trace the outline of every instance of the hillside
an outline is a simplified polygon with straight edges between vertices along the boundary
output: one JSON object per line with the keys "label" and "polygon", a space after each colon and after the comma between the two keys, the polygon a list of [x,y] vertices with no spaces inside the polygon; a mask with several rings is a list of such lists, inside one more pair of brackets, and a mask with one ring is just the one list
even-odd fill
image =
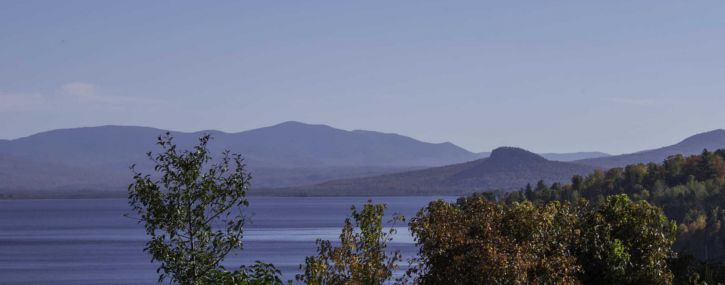
{"label": "hillside", "polygon": [[[66,166],[49,163],[41,163],[20,158],[5,154],[0,154],[0,180],[4,186],[3,188],[10,188],[24,190],[46,188],[55,188],[61,185],[72,185],[76,183],[83,183],[87,182],[84,171]],[[44,177],[39,181],[38,177]]]}
{"label": "hillside", "polygon": [[573,175],[589,173],[593,167],[564,162],[550,161],[538,155],[519,148],[503,147],[495,150],[491,153],[490,157],[469,162],[400,173],[355,179],[333,181],[311,186],[272,190],[270,194],[319,195],[428,195],[461,194],[473,192],[498,189],[503,190],[510,190],[525,186],[528,183],[536,183],[539,179],[548,182],[567,182]]}
{"label": "hillside", "polygon": [[656,162],[660,162],[672,155],[679,154],[688,155],[699,154],[705,149],[713,150],[725,148],[725,130],[719,129],[691,136],[676,144],[656,149],[637,152],[636,153],[597,158],[577,160],[576,163],[607,169],[607,168],[622,167],[630,164]]}
{"label": "hillside", "polygon": [[599,158],[611,156],[611,155],[606,153],[600,152],[575,152],[571,153],[541,153],[540,155],[548,160],[569,162],[578,160],[594,158]]}
{"label": "hillside", "polygon": [[[547,160],[568,162],[592,158],[598,158],[610,156],[611,155],[606,153],[600,152],[574,152],[570,153],[537,153],[541,156],[547,159]],[[490,152],[479,152],[477,154],[479,158],[485,158],[490,156]]]}

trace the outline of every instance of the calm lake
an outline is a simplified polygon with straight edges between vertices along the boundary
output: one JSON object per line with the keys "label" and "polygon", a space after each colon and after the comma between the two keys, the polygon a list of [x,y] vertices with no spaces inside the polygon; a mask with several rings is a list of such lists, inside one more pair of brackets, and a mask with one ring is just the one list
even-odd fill
{"label": "calm lake", "polygon": [[[146,238],[142,226],[122,215],[130,210],[125,199],[58,199],[54,200],[0,200],[0,284],[157,284],[156,264],[150,263],[150,257],[142,251]],[[230,269],[242,264],[251,264],[256,260],[272,263],[281,269],[286,278],[293,279],[305,257],[315,253],[315,242],[317,238],[337,240],[343,220],[347,216],[351,205],[361,205],[370,198],[356,197],[251,197],[247,214],[252,218],[244,236],[244,250],[229,257],[225,263]],[[388,204],[388,213],[398,212],[410,218],[429,202],[439,198],[453,201],[453,197],[372,197],[372,202]],[[405,258],[413,256],[416,250],[413,241],[404,225],[400,225],[399,232],[391,248],[401,250]]]}

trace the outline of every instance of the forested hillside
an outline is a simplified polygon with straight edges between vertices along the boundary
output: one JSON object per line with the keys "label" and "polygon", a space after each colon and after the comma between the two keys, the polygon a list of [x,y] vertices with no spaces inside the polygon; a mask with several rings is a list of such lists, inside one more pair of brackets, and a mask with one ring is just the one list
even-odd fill
{"label": "forested hillside", "polygon": [[662,163],[635,164],[620,168],[613,168],[607,171],[596,171],[586,176],[574,176],[569,184],[559,184],[547,185],[541,182],[534,186],[529,185],[520,191],[506,195],[506,201],[511,202],[529,200],[541,205],[551,201],[567,201],[573,203],[599,203],[610,195],[625,194],[635,201],[642,200],[662,208],[666,216],[677,223],[677,238],[673,248],[683,256],[693,256],[704,264],[709,264],[713,267],[721,267],[725,260],[725,175],[725,149],[712,152],[705,150],[699,155],[686,156],[676,155],[669,157]]}

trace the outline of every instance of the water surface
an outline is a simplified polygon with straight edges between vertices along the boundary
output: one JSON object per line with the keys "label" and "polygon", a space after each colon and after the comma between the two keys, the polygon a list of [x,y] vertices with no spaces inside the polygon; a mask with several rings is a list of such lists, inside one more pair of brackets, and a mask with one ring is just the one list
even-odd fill
{"label": "water surface", "polygon": [[[130,211],[125,199],[57,199],[53,200],[0,200],[0,284],[156,284],[156,264],[150,263],[150,257],[142,251],[146,238],[142,226],[122,215]],[[282,270],[286,278],[292,279],[304,257],[315,253],[315,240],[319,238],[337,240],[340,228],[352,205],[360,205],[369,199],[360,197],[253,197],[247,213],[251,219],[244,236],[244,250],[228,258],[225,264],[230,267],[252,263],[256,260],[272,263]],[[409,217],[436,197],[374,197],[372,202],[388,204],[388,213],[397,212]],[[391,247],[401,250],[406,257],[412,256],[416,250],[405,227],[402,225]]]}

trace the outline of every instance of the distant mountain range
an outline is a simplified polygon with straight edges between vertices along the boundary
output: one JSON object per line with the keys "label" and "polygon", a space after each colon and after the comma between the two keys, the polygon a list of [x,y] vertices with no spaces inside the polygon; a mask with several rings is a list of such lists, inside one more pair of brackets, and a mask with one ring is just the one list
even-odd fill
{"label": "distant mountain range", "polygon": [[[242,154],[253,173],[255,187],[277,187],[317,183],[333,179],[366,176],[455,163],[475,159],[475,154],[450,143],[426,143],[401,135],[367,131],[346,131],[323,125],[313,125],[296,122],[287,122],[273,126],[236,133],[226,133],[212,130],[190,133],[172,132],[175,142],[182,148],[188,148],[194,145],[199,137],[208,132],[214,138],[210,145],[212,152],[218,154],[227,149]],[[151,167],[144,153],[157,150],[156,139],[164,130],[145,127],[119,126],[102,126],[48,131],[20,139],[0,141],[0,182],[0,188],[6,191],[22,189],[35,190],[46,190],[76,188],[90,188],[112,190],[125,189],[131,177],[128,167],[135,162],[141,170],[150,171]],[[81,179],[69,174],[83,173]]]}
{"label": "distant mountain range", "polygon": [[[190,133],[172,132],[175,141],[182,147],[192,146],[201,135],[208,133],[215,137],[210,146],[215,153],[225,149],[241,153],[249,164],[261,167],[286,167],[375,166],[392,167],[431,166],[443,165],[473,159],[476,155],[449,142],[436,144],[423,142],[401,135],[367,131],[346,131],[323,125],[312,125],[295,122],[286,122],[273,126],[236,133],[226,133],[212,130]],[[165,130],[143,127],[103,126],[96,127],[54,130],[6,142],[0,145],[0,153],[8,153],[21,157],[56,161],[75,165],[92,166],[121,162],[125,164],[142,160],[145,153],[155,149],[155,138]]]}
{"label": "distant mountain range", "polygon": [[622,167],[630,164],[641,163],[647,163],[651,162],[660,163],[669,156],[677,154],[689,155],[701,153],[704,149],[713,150],[725,148],[725,130],[718,129],[689,137],[680,142],[673,145],[651,150],[647,150],[629,154],[577,160],[576,163],[607,169],[617,167]]}
{"label": "distant mountain range", "polygon": [[[315,125],[296,122],[287,122],[276,125],[237,133],[227,133],[213,130],[188,133],[184,132],[172,132],[175,142],[182,148],[189,148],[206,132],[215,138],[209,145],[215,155],[226,149],[242,154],[253,175],[253,188],[278,189],[317,184],[329,186],[334,184],[320,184],[327,181],[351,181],[355,178],[372,177],[395,173],[407,183],[416,183],[411,177],[425,173],[436,179],[449,190],[503,188],[537,177],[546,178],[555,181],[568,172],[577,172],[595,167],[604,168],[619,166],[637,162],[660,161],[672,154],[679,153],[689,154],[698,153],[704,148],[712,149],[725,148],[725,131],[718,130],[694,136],[672,146],[627,155],[613,156],[598,152],[530,154],[513,165],[491,165],[503,149],[498,149],[492,153],[474,153],[450,143],[428,143],[401,135],[359,130],[347,131],[324,125]],[[54,130],[12,140],[0,140],[0,194],[36,192],[51,193],[75,191],[81,195],[89,191],[104,191],[122,194],[131,177],[128,167],[135,163],[143,172],[150,172],[151,166],[144,153],[159,150],[154,141],[164,130],[145,127],[121,126],[103,126]],[[478,174],[456,181],[463,176],[447,176],[438,172],[464,172],[469,167],[496,174]],[[574,161],[576,165],[554,163],[553,160],[565,162]],[[379,182],[390,190],[398,188],[391,187],[389,182]],[[493,181],[497,179],[509,180],[505,183]],[[519,168],[528,163],[530,168]],[[490,155],[492,159],[482,160]]]}
{"label": "distant mountain range", "polygon": [[569,181],[573,175],[586,174],[597,168],[605,169],[639,163],[660,162],[672,155],[679,154],[688,155],[701,153],[704,149],[712,150],[725,148],[725,130],[715,130],[692,136],[674,145],[630,154],[611,156],[607,154],[594,152],[563,154],[548,154],[548,159],[542,155],[537,155],[522,149],[506,147],[497,149],[490,153],[477,153],[482,159],[464,163],[413,171],[370,177],[332,181],[316,185],[273,190],[268,193],[273,194],[322,195],[355,195],[360,192],[369,195],[410,195],[433,194],[462,194],[490,190],[508,190],[520,188],[527,184],[543,180],[548,183]]}
{"label": "distant mountain range", "polygon": [[333,181],[328,182],[317,185],[276,190],[269,193],[278,194],[311,195],[427,195],[460,194],[496,189],[505,190],[517,189],[529,183],[535,183],[540,180],[548,182],[562,182],[569,181],[573,175],[590,173],[594,167],[565,162],[551,161],[541,156],[519,148],[503,147],[493,151],[488,158],[457,164],[420,170],[371,177]]}

